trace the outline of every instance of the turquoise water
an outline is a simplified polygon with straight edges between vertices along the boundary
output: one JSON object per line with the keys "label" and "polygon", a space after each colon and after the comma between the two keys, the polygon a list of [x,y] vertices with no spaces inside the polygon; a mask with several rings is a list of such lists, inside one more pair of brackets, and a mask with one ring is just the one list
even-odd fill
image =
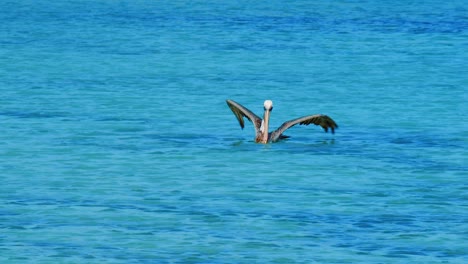
{"label": "turquoise water", "polygon": [[[0,13],[0,238],[0,263],[468,263],[468,105],[468,12],[466,1],[401,1],[385,3],[381,1],[293,1],[190,1],[3,1]],[[320,113],[330,115],[340,126],[335,135],[324,133],[320,128],[296,126],[287,131],[291,139],[270,145],[255,145],[251,123],[242,131],[224,100],[233,99],[261,115],[265,98],[273,100],[272,127],[302,115]]]}

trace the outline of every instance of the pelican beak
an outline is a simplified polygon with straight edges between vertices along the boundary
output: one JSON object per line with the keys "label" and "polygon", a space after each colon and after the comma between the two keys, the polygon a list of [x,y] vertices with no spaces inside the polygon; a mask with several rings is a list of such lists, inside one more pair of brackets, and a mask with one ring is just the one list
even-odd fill
{"label": "pelican beak", "polygon": [[272,109],[269,109],[265,108],[264,111],[265,109],[265,114],[264,112],[265,116],[264,119],[267,120],[269,120],[269,117]]}
{"label": "pelican beak", "polygon": [[271,108],[269,109],[265,108],[264,116],[264,120],[265,124],[264,123],[266,130],[267,131],[268,131],[268,127],[269,123],[270,115],[272,109]]}

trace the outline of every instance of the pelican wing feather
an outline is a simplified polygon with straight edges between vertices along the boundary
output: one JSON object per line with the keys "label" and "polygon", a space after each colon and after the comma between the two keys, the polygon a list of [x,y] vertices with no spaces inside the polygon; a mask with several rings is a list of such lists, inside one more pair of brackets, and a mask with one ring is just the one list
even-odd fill
{"label": "pelican wing feather", "polygon": [[262,123],[262,119],[245,107],[238,103],[232,100],[226,100],[226,101],[229,107],[232,111],[236,117],[242,129],[244,128],[244,117],[246,118],[253,123],[256,132],[259,131]]}
{"label": "pelican wing feather", "polygon": [[312,115],[302,117],[288,121],[284,123],[276,130],[271,134],[271,141],[277,141],[284,132],[291,127],[298,124],[303,125],[307,125],[312,124],[321,126],[327,133],[330,128],[332,134],[334,134],[335,129],[339,127],[333,119],[326,115],[320,114]]}

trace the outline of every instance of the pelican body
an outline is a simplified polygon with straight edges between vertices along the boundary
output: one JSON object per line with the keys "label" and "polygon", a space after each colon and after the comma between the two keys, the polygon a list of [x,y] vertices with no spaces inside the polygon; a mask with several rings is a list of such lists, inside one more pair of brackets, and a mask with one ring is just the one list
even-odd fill
{"label": "pelican body", "polygon": [[314,124],[322,127],[327,133],[330,128],[332,134],[338,126],[335,121],[326,115],[320,114],[310,115],[294,119],[283,123],[279,128],[272,132],[269,132],[269,121],[271,113],[273,109],[273,102],[270,100],[264,100],[264,112],[263,119],[258,116],[248,109],[235,101],[227,99],[226,102],[236,117],[242,129],[244,128],[244,117],[253,123],[255,131],[255,142],[265,144],[271,142],[275,142],[282,139],[288,138],[288,136],[283,135],[284,131],[297,124],[304,125]]}

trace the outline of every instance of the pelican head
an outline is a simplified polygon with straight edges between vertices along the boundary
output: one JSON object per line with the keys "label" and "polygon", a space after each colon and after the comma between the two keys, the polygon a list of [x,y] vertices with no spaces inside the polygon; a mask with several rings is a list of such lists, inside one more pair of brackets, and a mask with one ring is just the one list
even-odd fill
{"label": "pelican head", "polygon": [[271,111],[273,108],[273,102],[270,100],[265,100],[264,102],[264,106],[265,110]]}

